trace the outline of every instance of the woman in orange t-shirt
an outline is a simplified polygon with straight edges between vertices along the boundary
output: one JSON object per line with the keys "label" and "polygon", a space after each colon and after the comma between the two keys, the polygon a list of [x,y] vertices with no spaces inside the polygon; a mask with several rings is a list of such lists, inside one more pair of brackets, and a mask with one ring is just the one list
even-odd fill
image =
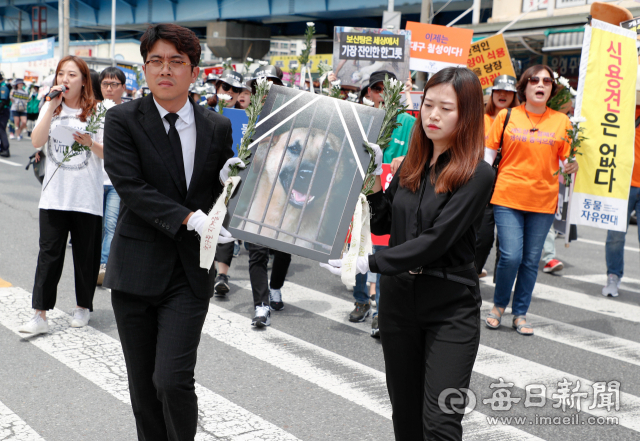
{"label": "woman in orange t-shirt", "polygon": [[[501,75],[494,80],[490,101],[485,108],[484,123],[485,143],[490,129],[495,118],[500,111],[507,108],[513,108],[519,104],[516,94],[516,78],[508,75]],[[479,277],[485,277],[488,273],[483,269],[494,242],[494,234],[495,224],[493,212],[493,208],[490,203],[484,210],[482,223],[477,233],[476,247],[475,266]]]}
{"label": "woman in orange t-shirt", "polygon": [[[501,162],[492,199],[501,255],[497,267],[493,310],[486,320],[487,328],[496,329],[500,326],[501,317],[510,300],[513,283],[517,279],[512,303],[513,317],[512,325],[521,335],[533,335],[533,328],[525,322],[537,276],[539,262],[544,242],[553,221],[558,195],[558,178],[554,174],[558,168],[560,160],[565,160],[571,146],[564,140],[571,125],[567,116],[546,106],[549,99],[555,95],[557,87],[553,77],[553,72],[548,66],[538,65],[526,70],[517,85],[518,97],[525,103],[513,109],[504,133]],[[503,110],[498,115],[487,137],[485,159],[488,163],[493,163],[499,147],[507,111]],[[562,165],[567,173],[575,173],[578,169],[577,162]]]}

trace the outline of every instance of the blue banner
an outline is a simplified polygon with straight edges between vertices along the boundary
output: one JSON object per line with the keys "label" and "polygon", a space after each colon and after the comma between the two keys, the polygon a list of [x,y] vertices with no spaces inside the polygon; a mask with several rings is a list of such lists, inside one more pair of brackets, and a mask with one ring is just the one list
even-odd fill
{"label": "blue banner", "polygon": [[131,90],[136,89],[136,91],[139,87],[138,85],[136,73],[131,69],[125,68],[121,66],[116,66],[121,70],[122,70],[125,75],[126,79],[126,83],[125,86],[127,90]]}
{"label": "blue banner", "polygon": [[245,110],[239,109],[229,108],[225,108],[222,115],[230,119],[232,126],[232,133],[233,143],[232,147],[234,152],[234,156],[237,156],[237,152],[241,142],[243,136],[246,131],[248,123],[248,117]]}

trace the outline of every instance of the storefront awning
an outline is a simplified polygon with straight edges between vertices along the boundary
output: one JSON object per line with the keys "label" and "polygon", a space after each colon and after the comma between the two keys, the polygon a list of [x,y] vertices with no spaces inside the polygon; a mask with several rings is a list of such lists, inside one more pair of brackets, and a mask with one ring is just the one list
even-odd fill
{"label": "storefront awning", "polygon": [[542,50],[544,52],[572,51],[581,50],[584,36],[584,27],[578,27],[580,28],[558,30],[554,29],[548,29],[545,33],[545,41]]}

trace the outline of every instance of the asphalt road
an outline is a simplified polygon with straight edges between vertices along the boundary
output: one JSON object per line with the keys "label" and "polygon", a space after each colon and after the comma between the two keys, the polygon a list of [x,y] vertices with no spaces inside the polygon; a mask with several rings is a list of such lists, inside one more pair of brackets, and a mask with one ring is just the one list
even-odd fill
{"label": "asphalt road", "polygon": [[[248,284],[248,255],[246,251],[233,264],[231,273],[232,291],[225,301],[212,300],[200,347],[196,377],[200,408],[199,440],[393,440],[393,432],[380,342],[369,336],[370,319],[360,325],[347,322],[346,317],[353,305],[352,295],[337,278],[319,269],[316,262],[294,256],[283,293],[285,311],[272,313],[272,327],[262,331],[251,329],[252,302]],[[496,331],[482,330],[481,344],[470,386],[478,404],[465,418],[465,440],[499,441],[508,440],[636,440],[640,438],[640,272],[637,226],[631,226],[627,237],[626,272],[618,299],[604,298],[600,293],[605,276],[604,249],[605,231],[579,227],[580,240],[567,248],[557,239],[557,257],[565,263],[565,269],[556,275],[540,274],[528,316],[536,331],[535,337],[520,337],[507,325]],[[94,441],[135,440],[135,424],[130,408],[123,363],[108,290],[97,288],[90,326],[81,330],[68,328],[68,315],[75,304],[71,247],[67,255],[58,291],[57,310],[50,314],[51,333],[28,340],[17,335],[15,328],[30,315],[30,299],[38,250],[38,202],[41,189],[32,172],[23,170],[33,150],[28,140],[12,143],[10,159],[0,161],[0,278],[13,286],[0,289],[0,440]],[[511,385],[505,388],[513,398],[522,399],[507,410],[499,410],[500,401],[490,403],[500,378]],[[491,275],[482,283],[483,317],[489,310],[493,294]],[[546,399],[540,408],[525,402],[528,389],[531,394],[542,391]],[[573,408],[555,408],[564,395],[574,395]],[[594,399],[595,382],[603,382],[604,390]],[[614,408],[602,408],[611,397]],[[616,394],[614,381],[621,382]],[[502,321],[510,325],[509,314]]]}

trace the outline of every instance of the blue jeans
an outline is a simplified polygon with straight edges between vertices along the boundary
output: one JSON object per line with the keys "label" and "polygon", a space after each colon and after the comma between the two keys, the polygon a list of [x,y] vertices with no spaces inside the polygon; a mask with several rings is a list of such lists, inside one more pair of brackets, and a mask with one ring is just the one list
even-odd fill
{"label": "blue jeans", "polygon": [[[624,271],[624,250],[626,231],[622,232],[609,230],[607,236],[605,251],[606,255],[607,275],[614,274],[622,278]],[[626,223],[628,229],[631,213],[635,209],[636,215],[640,215],[640,187],[631,187],[629,195],[627,216]],[[640,227],[638,230],[639,239],[640,241]]]}
{"label": "blue jeans", "polygon": [[[353,295],[356,302],[359,303],[370,304],[370,299],[368,290],[367,285],[368,274],[356,274],[356,284],[354,287]],[[374,317],[378,314],[377,310],[377,306],[379,301],[380,291],[380,274],[376,274],[377,277],[376,282],[376,310],[373,315]],[[379,246],[373,245],[373,253],[388,248],[385,246]]]}
{"label": "blue jeans", "polygon": [[104,185],[103,212],[103,234],[101,256],[100,264],[106,264],[109,256],[111,243],[115,230],[120,208],[120,198],[112,185]]}
{"label": "blue jeans", "polygon": [[513,315],[526,315],[530,304],[538,272],[538,265],[545,239],[553,222],[554,214],[537,213],[517,210],[501,206],[494,205],[494,214],[497,230],[501,255],[497,266],[494,296],[494,303],[496,307],[504,308],[509,304],[513,282],[517,279],[512,304]]}

